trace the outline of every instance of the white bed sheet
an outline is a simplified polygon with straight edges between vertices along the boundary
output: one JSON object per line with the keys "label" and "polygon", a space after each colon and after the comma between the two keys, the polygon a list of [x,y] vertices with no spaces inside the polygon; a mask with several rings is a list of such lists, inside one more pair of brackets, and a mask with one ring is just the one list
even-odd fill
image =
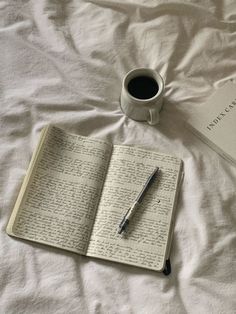
{"label": "white bed sheet", "polygon": [[[236,4],[234,0],[214,1],[208,0],[174,1],[131,0],[51,1],[47,0],[15,1],[0,1],[0,174],[0,314],[23,313],[176,313],[236,313],[236,194],[236,169],[224,160],[184,128],[182,121],[191,109],[203,103],[213,91],[229,79],[236,80]],[[83,257],[40,245],[13,239],[6,235],[5,229],[33,150],[38,140],[40,130],[50,122],[74,133],[106,139],[116,143],[145,146],[166,153],[174,154],[183,159],[185,176],[178,205],[171,257],[173,272],[168,278],[162,274],[119,264]],[[160,124],[154,127],[128,119],[122,113],[118,104],[122,79],[126,72],[135,67],[149,67],[159,71],[166,81],[165,101]]]}

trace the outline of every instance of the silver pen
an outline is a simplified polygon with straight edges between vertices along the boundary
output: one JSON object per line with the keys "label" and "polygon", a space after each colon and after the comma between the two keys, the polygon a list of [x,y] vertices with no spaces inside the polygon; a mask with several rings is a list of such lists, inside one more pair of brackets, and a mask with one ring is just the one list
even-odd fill
{"label": "silver pen", "polygon": [[136,210],[142,201],[147,190],[150,186],[155,176],[158,172],[159,171],[159,167],[157,167],[151,174],[148,178],[143,188],[137,197],[132,205],[128,210],[122,220],[119,226],[118,234],[122,234],[123,230],[124,232],[128,226],[130,220],[133,216]]}

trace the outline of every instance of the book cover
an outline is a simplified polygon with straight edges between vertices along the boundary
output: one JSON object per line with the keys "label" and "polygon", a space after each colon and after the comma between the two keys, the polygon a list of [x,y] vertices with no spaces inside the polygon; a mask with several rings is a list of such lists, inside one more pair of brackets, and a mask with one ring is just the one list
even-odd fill
{"label": "book cover", "polygon": [[236,84],[229,82],[220,88],[209,98],[207,102],[195,109],[192,113],[186,124],[189,129],[224,158],[236,166],[236,95]]}

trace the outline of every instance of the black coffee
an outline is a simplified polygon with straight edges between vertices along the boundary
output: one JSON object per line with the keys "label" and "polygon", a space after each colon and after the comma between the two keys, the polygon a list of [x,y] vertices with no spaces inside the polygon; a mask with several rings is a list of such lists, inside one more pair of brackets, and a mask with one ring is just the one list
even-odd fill
{"label": "black coffee", "polygon": [[131,95],[136,98],[143,99],[147,99],[151,98],[156,95],[159,89],[159,87],[157,83],[152,77],[144,76],[139,76],[132,79],[131,80],[128,84],[128,90]]}

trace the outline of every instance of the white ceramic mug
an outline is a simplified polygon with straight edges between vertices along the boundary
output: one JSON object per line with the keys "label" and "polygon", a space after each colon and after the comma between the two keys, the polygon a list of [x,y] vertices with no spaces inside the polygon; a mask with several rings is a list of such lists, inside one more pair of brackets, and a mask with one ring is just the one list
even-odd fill
{"label": "white ceramic mug", "polygon": [[[150,125],[154,125],[159,123],[159,113],[162,107],[163,101],[164,85],[164,81],[160,74],[153,70],[148,68],[138,68],[132,70],[127,73],[123,80],[120,101],[121,108],[124,113],[129,117],[134,120],[139,121],[147,121]],[[135,92],[131,92],[130,85],[139,78],[148,78],[155,81],[157,88],[150,93],[141,97],[137,94],[142,91],[143,86],[142,85],[137,86],[138,90],[136,88],[137,96]],[[145,89],[143,92],[145,93]]]}

